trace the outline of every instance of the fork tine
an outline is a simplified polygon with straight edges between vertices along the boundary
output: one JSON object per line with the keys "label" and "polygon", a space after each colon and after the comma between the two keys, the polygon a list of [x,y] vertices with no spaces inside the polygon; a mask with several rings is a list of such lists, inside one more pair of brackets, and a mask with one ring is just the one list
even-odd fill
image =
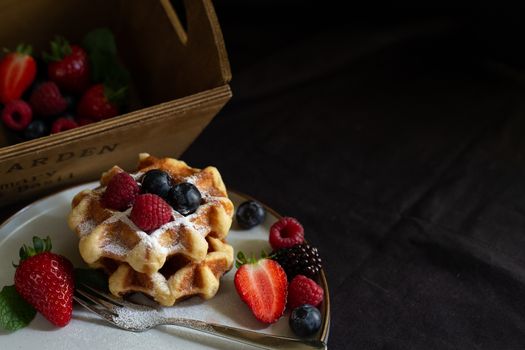
{"label": "fork tine", "polygon": [[96,296],[100,298],[106,299],[108,301],[116,305],[121,307],[128,306],[132,307],[131,303],[127,302],[124,300],[115,298],[115,297],[111,295],[100,290],[87,285],[88,284],[82,284],[82,287],[89,289],[90,292]]}
{"label": "fork tine", "polygon": [[102,299],[92,295],[82,290],[78,289],[77,288],[76,292],[83,297],[94,303],[97,306],[105,308],[107,311],[115,316],[117,316],[117,315],[113,310],[117,305],[112,304]]}
{"label": "fork tine", "polygon": [[83,300],[77,296],[73,296],[73,299],[82,306],[87,309],[98,315],[113,324],[114,324],[113,317],[116,317],[117,315],[113,313],[106,309],[101,309],[87,303]]}

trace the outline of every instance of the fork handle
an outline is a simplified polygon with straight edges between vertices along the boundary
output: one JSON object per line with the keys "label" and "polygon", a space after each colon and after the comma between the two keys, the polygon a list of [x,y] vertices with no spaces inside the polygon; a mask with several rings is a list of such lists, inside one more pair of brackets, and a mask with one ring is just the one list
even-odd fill
{"label": "fork handle", "polygon": [[263,349],[286,349],[290,350],[301,349],[313,349],[324,350],[328,348],[323,341],[312,339],[298,339],[287,337],[265,334],[248,330],[242,329],[194,320],[190,320],[177,318],[167,318],[163,324],[179,326],[201,331],[205,332],[209,334],[221,337]]}

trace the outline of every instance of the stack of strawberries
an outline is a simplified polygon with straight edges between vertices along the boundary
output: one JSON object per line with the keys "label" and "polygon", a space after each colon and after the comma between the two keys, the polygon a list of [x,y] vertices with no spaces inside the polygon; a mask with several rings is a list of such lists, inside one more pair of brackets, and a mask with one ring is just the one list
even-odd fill
{"label": "stack of strawberries", "polygon": [[50,52],[44,52],[40,59],[33,55],[31,45],[20,44],[14,52],[7,53],[0,61],[0,103],[4,105],[0,117],[5,126],[20,138],[28,140],[74,128],[116,116],[120,114],[125,102],[129,80],[129,74],[120,64],[117,58],[116,47],[112,33],[106,29],[97,29],[86,35],[82,46],[70,44],[63,37],[56,37],[50,44]]}

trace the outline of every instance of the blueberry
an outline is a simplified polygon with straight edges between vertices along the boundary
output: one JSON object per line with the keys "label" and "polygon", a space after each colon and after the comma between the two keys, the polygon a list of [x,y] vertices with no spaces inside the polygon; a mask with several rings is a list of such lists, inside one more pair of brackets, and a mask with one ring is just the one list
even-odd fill
{"label": "blueberry", "polygon": [[64,98],[67,104],[66,112],[70,112],[72,113],[76,112],[76,110],[77,102],[78,102],[76,97],[72,95],[64,95]]}
{"label": "blueberry", "polygon": [[145,193],[150,193],[155,194],[159,196],[164,199],[168,197],[168,194],[172,186],[172,182],[171,178],[169,174],[161,170],[157,169],[153,169],[148,171],[143,177],[141,182],[142,186],[142,191]]}
{"label": "blueberry", "polygon": [[24,138],[28,140],[30,140],[38,138],[46,135],[50,132],[46,124],[41,120],[33,120],[27,127],[24,131]]}
{"label": "blueberry", "polygon": [[236,218],[239,225],[240,226],[245,229],[249,229],[260,224],[264,221],[266,214],[264,207],[256,201],[250,200],[242,203],[238,208],[236,214]]}
{"label": "blueberry", "polygon": [[173,208],[177,211],[183,215],[188,215],[196,211],[200,204],[202,199],[201,194],[197,188],[197,187],[190,183],[184,182],[185,183],[180,183],[174,186],[169,193],[168,197],[168,201]]}
{"label": "blueberry", "polygon": [[293,332],[300,337],[304,337],[312,334],[316,332],[320,329],[321,323],[321,315],[319,310],[311,305],[305,304],[295,308],[291,313],[289,320],[289,324]]}

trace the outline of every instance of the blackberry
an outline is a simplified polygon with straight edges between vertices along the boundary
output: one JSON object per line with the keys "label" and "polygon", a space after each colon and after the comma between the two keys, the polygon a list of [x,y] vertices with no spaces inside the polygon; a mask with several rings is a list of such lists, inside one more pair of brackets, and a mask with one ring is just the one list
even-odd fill
{"label": "blackberry", "polygon": [[308,277],[313,278],[318,274],[322,267],[322,262],[318,252],[317,248],[313,247],[306,243],[301,244],[289,248],[285,248],[277,250],[271,253],[270,257],[281,265],[285,271],[289,280],[300,274]]}

